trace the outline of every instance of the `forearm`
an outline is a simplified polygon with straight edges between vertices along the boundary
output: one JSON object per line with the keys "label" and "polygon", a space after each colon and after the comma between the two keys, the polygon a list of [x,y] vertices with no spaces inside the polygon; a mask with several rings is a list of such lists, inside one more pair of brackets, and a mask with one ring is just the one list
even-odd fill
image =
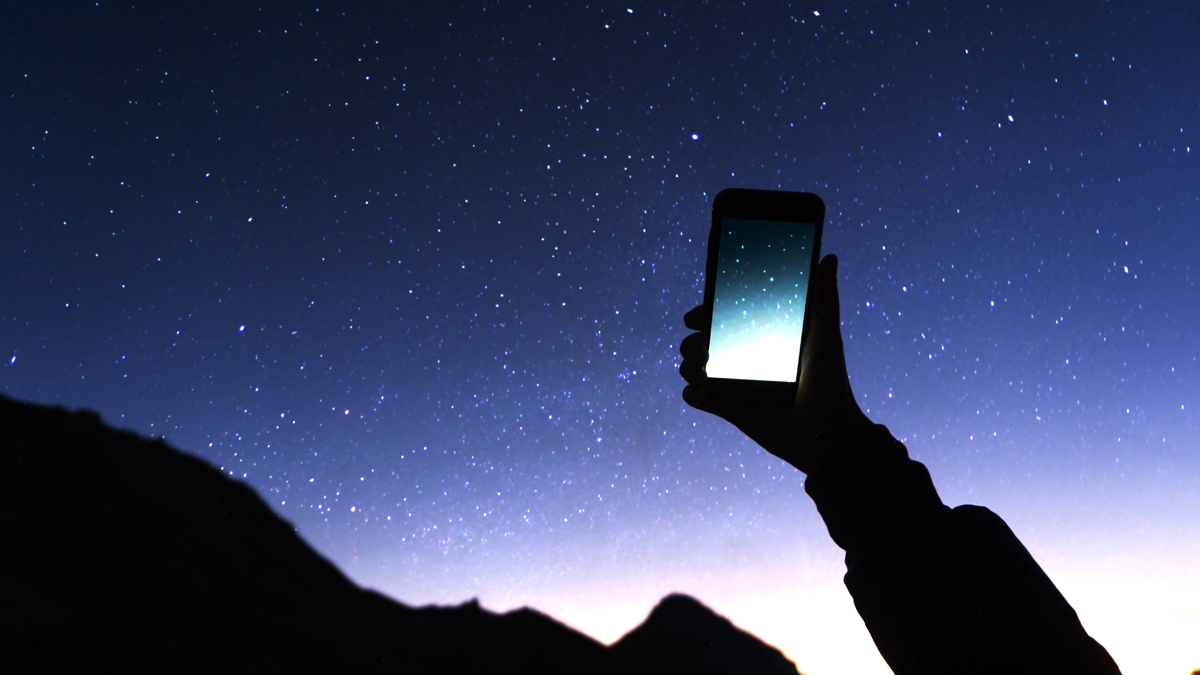
{"label": "forearm", "polygon": [[896,673],[1049,672],[1119,673],[1108,654],[1087,635],[1072,608],[1001,519],[986,509],[966,505],[952,510],[943,505],[924,466],[908,458],[906,449],[881,426],[874,426],[830,456],[807,477],[806,491],[812,496],[836,543],[846,551],[847,573],[845,580],[858,610],[882,655]]}

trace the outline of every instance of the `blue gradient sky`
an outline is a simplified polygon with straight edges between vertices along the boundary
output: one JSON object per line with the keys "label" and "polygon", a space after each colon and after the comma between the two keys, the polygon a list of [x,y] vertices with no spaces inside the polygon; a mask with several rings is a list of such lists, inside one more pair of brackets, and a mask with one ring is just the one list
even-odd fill
{"label": "blue gradient sky", "polygon": [[793,382],[797,380],[804,316],[816,225],[809,223],[784,223],[723,218],[718,246],[720,250],[714,288],[711,330],[708,347],[707,375],[716,378]]}
{"label": "blue gradient sky", "polygon": [[1200,463],[1197,262],[1200,257],[1200,32],[1193,3],[1056,3],[477,3],[410,8],[380,3],[211,3],[191,9],[163,3],[0,2],[0,288],[0,389],[10,396],[95,409],[112,423],[165,438],[249,483],[350,577],[410,604],[480,601],[497,611],[529,604],[603,640],[617,639],[669,591],[686,591],[783,649],[808,674],[886,673],[841,584],[842,564],[795,472],[718,422],[682,405],[676,372],[682,313],[701,301],[710,198],[730,186],[817,191],[829,206],[822,250],[839,253],[848,366],[860,404],[926,463],[945,502],[984,504],[1005,517],[1126,673],[1184,673],[1200,666]]}

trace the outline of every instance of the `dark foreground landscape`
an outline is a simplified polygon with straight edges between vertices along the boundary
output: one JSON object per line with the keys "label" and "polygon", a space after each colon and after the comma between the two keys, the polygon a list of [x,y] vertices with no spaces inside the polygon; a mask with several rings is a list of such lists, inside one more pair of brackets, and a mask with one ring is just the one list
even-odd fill
{"label": "dark foreground landscape", "polygon": [[303,541],[249,486],[228,478],[206,462],[153,440],[107,427],[95,414],[26,404],[0,396],[0,673],[124,672],[221,673],[587,673],[796,674],[797,668],[781,654],[688,596],[670,595],[642,623],[610,648],[532,609],[497,615],[470,602],[460,606],[412,608],[355,585]]}

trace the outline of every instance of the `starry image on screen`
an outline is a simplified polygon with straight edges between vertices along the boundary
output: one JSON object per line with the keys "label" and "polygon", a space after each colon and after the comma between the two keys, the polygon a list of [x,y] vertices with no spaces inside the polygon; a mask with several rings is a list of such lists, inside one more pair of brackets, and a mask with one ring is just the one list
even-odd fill
{"label": "starry image on screen", "polygon": [[797,376],[815,225],[783,222],[740,220],[725,218],[720,236],[707,370],[709,377],[746,380],[794,382]]}

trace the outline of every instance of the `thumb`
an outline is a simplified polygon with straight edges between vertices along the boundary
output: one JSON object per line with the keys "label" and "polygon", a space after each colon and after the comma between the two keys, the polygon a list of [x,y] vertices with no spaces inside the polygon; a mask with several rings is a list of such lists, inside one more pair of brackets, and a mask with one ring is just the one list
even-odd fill
{"label": "thumb", "polygon": [[812,282],[815,286],[813,296],[812,333],[803,358],[802,371],[812,364],[825,371],[845,372],[844,348],[841,334],[840,309],[840,301],[837,283],[838,257],[830,253],[819,262]]}

